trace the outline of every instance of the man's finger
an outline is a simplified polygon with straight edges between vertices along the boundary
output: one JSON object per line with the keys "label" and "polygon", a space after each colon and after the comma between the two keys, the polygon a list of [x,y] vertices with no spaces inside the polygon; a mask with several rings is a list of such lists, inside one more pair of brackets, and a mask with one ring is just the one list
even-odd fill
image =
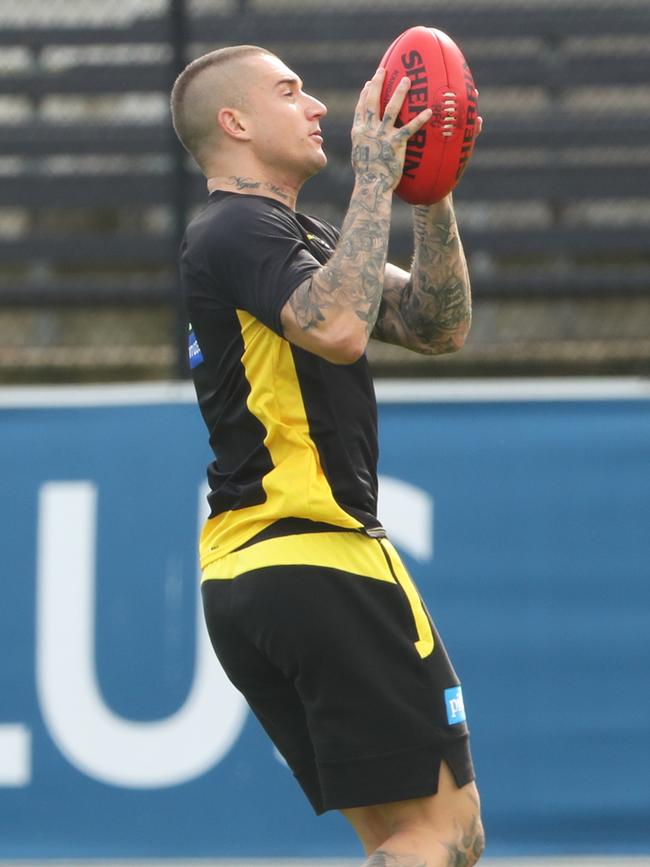
{"label": "man's finger", "polygon": [[431,118],[433,113],[431,108],[427,108],[414,117],[411,121],[400,129],[400,134],[409,138],[427,123]]}
{"label": "man's finger", "polygon": [[372,112],[376,117],[379,113],[380,99],[381,90],[385,75],[385,68],[379,67],[371,79],[369,88],[367,93],[366,106],[366,110]]}
{"label": "man's finger", "polygon": [[364,115],[367,95],[367,92],[370,85],[370,81],[367,81],[361,91],[358,100],[357,104],[355,108],[355,113],[354,117],[356,123],[360,122]]}
{"label": "man's finger", "polygon": [[387,105],[382,119],[384,123],[388,123],[396,119],[402,107],[405,98],[411,83],[409,77],[403,77],[400,81],[392,95]]}

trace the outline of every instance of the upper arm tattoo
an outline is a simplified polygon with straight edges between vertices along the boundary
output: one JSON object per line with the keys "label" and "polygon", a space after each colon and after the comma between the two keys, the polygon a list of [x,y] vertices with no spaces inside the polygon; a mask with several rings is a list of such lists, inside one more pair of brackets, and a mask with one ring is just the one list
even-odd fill
{"label": "upper arm tattoo", "polygon": [[312,277],[309,277],[298,286],[289,297],[288,302],[297,322],[302,330],[308,330],[317,326],[319,322],[324,321],[325,317],[317,301],[313,296],[311,291],[312,281]]}

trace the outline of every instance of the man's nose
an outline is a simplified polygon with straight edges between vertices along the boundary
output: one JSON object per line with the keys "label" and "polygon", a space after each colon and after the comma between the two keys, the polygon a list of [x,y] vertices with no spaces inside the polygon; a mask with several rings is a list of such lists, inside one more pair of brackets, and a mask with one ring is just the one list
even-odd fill
{"label": "man's nose", "polygon": [[308,95],[308,99],[307,112],[309,116],[313,118],[320,117],[324,117],[327,113],[327,106],[319,100],[312,96]]}

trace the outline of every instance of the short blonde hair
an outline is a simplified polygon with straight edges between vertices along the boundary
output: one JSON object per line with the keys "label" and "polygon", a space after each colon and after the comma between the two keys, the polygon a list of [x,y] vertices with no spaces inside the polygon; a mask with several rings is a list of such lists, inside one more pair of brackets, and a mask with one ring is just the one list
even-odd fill
{"label": "short blonde hair", "polygon": [[[270,51],[255,45],[236,45],[215,50],[192,61],[177,78],[171,92],[171,111],[172,121],[176,134],[185,148],[203,170],[206,157],[205,150],[215,132],[215,123],[213,114],[199,90],[193,95],[197,82],[207,71],[226,70],[228,65],[254,55],[273,55]],[[240,105],[243,100],[242,95],[235,92],[214,94],[214,99],[225,105],[229,99],[233,105]]]}

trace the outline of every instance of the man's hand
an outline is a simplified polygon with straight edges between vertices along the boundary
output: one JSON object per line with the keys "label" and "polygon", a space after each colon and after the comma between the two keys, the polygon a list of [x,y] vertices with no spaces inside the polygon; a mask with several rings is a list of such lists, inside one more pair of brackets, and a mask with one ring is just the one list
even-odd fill
{"label": "man's hand", "polygon": [[380,67],[370,81],[366,83],[361,92],[355,111],[354,121],[351,133],[352,143],[352,164],[358,183],[364,187],[377,184],[383,191],[394,190],[400,182],[404,165],[407,142],[432,116],[432,109],[426,109],[414,117],[407,125],[397,128],[395,123],[411,83],[407,76],[401,80],[388,103],[382,118],[380,110],[380,97],[386,70]]}

